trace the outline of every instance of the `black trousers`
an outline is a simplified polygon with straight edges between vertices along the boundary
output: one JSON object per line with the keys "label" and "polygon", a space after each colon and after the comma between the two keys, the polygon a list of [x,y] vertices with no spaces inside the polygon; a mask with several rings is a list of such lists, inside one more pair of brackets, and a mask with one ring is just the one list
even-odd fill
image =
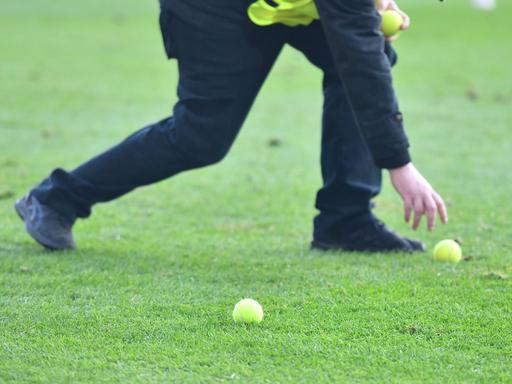
{"label": "black trousers", "polygon": [[[221,160],[227,153],[242,125],[258,92],[284,45],[288,44],[302,52],[312,64],[320,68],[324,73],[323,84],[324,101],[321,147],[321,165],[324,184],[316,196],[316,206],[320,212],[314,221],[314,236],[318,239],[332,236],[372,217],[370,203],[371,198],[380,192],[381,172],[375,165],[354,121],[352,111],[335,69],[320,23],[315,21],[311,26],[290,28],[283,26],[259,27],[244,23],[234,23],[228,19],[205,25],[193,24],[167,13],[161,15],[161,26],[168,55],[178,60],[179,76],[178,92],[179,100],[174,107],[173,116],[139,130],[117,145],[69,172],[62,169],[55,169],[50,176],[32,190],[34,196],[72,220],[89,216],[94,204],[115,199],[138,187],[154,183],[184,171],[213,164]],[[395,62],[394,52],[387,46],[389,60]]]}

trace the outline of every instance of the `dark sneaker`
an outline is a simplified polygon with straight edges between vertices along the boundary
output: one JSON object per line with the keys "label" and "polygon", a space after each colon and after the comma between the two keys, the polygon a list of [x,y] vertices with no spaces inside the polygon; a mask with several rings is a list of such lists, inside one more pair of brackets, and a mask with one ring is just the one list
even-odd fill
{"label": "dark sneaker", "polygon": [[72,233],[72,229],[73,223],[51,208],[42,204],[33,196],[28,195],[16,201],[14,207],[19,216],[25,223],[26,230],[31,237],[44,247],[51,250],[58,250],[75,249],[75,244]]}
{"label": "dark sneaker", "polygon": [[374,220],[369,222],[349,233],[344,234],[337,239],[315,239],[311,244],[312,249],[327,250],[357,251],[362,252],[422,252],[426,250],[425,245],[419,241],[403,238],[387,228],[383,223],[377,220]]}

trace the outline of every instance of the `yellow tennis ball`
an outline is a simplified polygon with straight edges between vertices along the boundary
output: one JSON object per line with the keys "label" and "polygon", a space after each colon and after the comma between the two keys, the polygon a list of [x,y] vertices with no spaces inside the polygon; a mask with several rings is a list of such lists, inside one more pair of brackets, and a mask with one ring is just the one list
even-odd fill
{"label": "yellow tennis ball", "polygon": [[404,21],[403,17],[397,12],[393,10],[388,10],[382,13],[382,24],[381,29],[383,33],[386,37],[390,37],[396,35],[400,31],[400,27]]}
{"label": "yellow tennis ball", "polygon": [[457,242],[453,240],[447,239],[448,240],[443,240],[438,243],[435,247],[433,252],[435,260],[445,262],[449,262],[455,264],[461,260],[462,256],[462,251],[460,246]]}
{"label": "yellow tennis ball", "polygon": [[263,310],[260,304],[256,301],[250,298],[246,298],[238,302],[235,306],[232,315],[235,322],[252,323],[260,323],[263,318]]}

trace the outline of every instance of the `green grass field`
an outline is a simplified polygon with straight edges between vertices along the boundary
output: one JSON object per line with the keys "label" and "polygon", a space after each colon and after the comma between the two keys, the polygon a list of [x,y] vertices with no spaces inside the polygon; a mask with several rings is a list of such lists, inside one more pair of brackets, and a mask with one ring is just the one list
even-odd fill
{"label": "green grass field", "polygon": [[[311,252],[309,248],[315,191],[320,187],[319,152],[321,98],[320,75],[298,52],[286,50],[271,75],[229,157],[219,165],[188,173],[133,193],[117,201],[95,207],[93,217],[76,225],[75,236],[80,249],[72,253],[47,253],[29,239],[11,207],[15,199],[59,165],[68,169],[115,143],[138,128],[168,115],[175,99],[176,64],[165,60],[157,23],[157,0],[76,1],[4,1],[0,6],[0,306],[0,383],[48,382],[166,382],[189,383],[229,382],[258,383],[397,382],[489,383],[512,382],[512,268],[511,193],[512,53],[510,46],[512,4],[502,1],[494,13],[475,12],[462,0],[443,3],[420,0],[402,1],[413,20],[413,27],[395,43],[401,58],[394,73],[416,164],[449,202],[450,223],[429,234],[423,227],[416,235],[403,223],[400,201],[387,182],[377,202],[377,215],[402,234],[420,237],[431,247],[442,238],[460,239],[466,259],[454,268],[433,262],[430,253],[417,255],[377,255]],[[235,325],[231,319],[232,306],[242,297],[253,297],[263,305],[267,317],[259,326]],[[268,146],[271,139],[280,139],[281,146]]]}

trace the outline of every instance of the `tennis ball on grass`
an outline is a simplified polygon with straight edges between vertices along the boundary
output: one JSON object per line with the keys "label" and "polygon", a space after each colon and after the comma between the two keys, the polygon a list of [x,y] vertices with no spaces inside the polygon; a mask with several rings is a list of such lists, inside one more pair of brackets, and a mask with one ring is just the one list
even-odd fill
{"label": "tennis ball on grass", "polygon": [[235,306],[233,312],[233,318],[235,322],[254,323],[260,323],[263,318],[263,310],[260,304],[256,301],[250,298],[246,298],[238,302]]}
{"label": "tennis ball on grass", "polygon": [[443,240],[438,243],[435,247],[433,252],[435,260],[445,262],[449,262],[455,264],[461,260],[462,256],[462,251],[460,246],[457,242],[453,240],[447,239],[448,240]]}
{"label": "tennis ball on grass", "polygon": [[383,33],[386,37],[390,37],[396,35],[400,31],[400,27],[404,21],[403,17],[397,12],[393,10],[388,10],[382,13],[382,24],[381,29]]}

